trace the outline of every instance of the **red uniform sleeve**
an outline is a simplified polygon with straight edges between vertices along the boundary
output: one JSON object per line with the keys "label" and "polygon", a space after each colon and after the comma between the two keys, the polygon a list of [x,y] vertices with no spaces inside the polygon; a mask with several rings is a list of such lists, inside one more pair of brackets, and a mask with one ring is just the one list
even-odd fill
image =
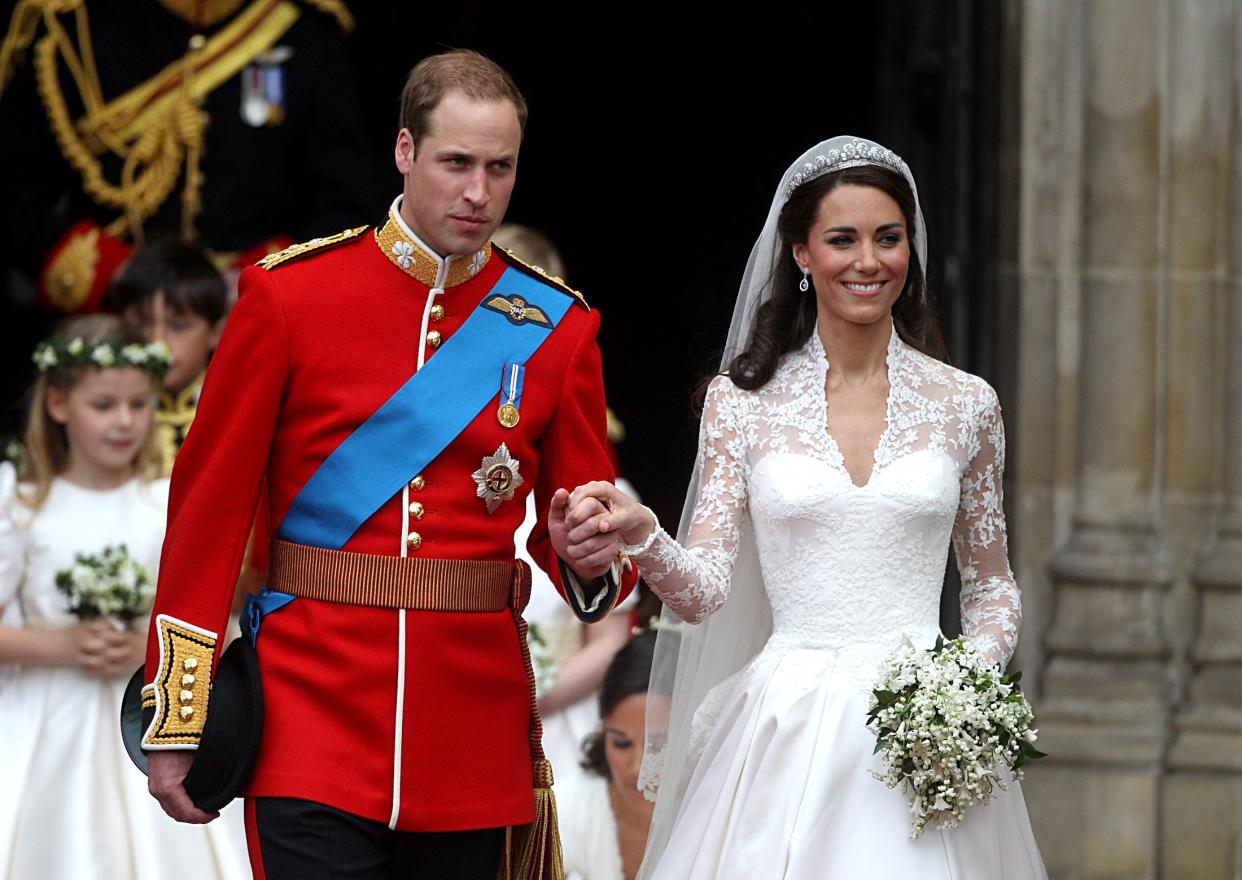
{"label": "red uniform sleeve", "polygon": [[194,424],[177,458],[172,475],[168,525],[162,555],[146,661],[143,707],[155,709],[155,718],[144,734],[144,749],[196,747],[207,712],[207,697],[217,644],[228,619],[230,605],[257,506],[289,366],[289,338],[287,322],[269,274],[251,267],[241,275],[239,300],[231,315],[207,373]]}
{"label": "red uniform sleeve", "polygon": [[531,557],[540,564],[579,618],[590,623],[602,619],[633,589],[637,576],[637,569],[628,565],[609,577],[608,585],[574,583],[577,578],[560,563],[548,534],[547,519],[551,498],[558,487],[572,490],[579,485],[595,480],[613,480],[615,475],[606,434],[606,409],[601,357],[596,338],[599,325],[599,312],[588,312],[568,366],[557,410],[541,439],[540,467],[535,489],[537,519],[527,544]]}

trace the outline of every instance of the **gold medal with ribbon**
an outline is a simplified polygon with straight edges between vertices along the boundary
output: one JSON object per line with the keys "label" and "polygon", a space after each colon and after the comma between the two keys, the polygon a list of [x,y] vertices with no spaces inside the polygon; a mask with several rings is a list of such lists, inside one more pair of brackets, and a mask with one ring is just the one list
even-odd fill
{"label": "gold medal with ribbon", "polygon": [[508,429],[514,428],[520,422],[520,402],[524,377],[524,364],[507,364],[502,371],[500,395],[501,404],[497,411],[497,420],[504,427]]}

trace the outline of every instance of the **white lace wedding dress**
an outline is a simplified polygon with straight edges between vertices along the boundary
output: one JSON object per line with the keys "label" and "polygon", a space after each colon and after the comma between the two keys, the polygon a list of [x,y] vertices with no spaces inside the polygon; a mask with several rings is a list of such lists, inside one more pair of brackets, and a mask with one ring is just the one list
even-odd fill
{"label": "white lace wedding dress", "polygon": [[1021,604],[1008,562],[1001,494],[1004,441],[997,396],[984,381],[924,356],[901,341],[894,330],[889,341],[887,422],[867,484],[855,486],[830,435],[824,387],[828,364],[816,332],[804,347],[786,356],[772,380],[757,392],[739,391],[726,376],[714,380],[706,399],[700,441],[702,477],[686,548],[660,530],[632,553],[647,581],[684,619],[699,621],[725,603],[740,536],[749,519],[772,616],[772,636],[746,667],[709,693],[695,716],[690,747],[691,770],[666,847],[648,857],[642,876],[673,880],[693,878],[891,878],[1009,880],[1046,877],[1017,783],[988,805],[971,808],[961,827],[912,839],[906,798],[869,775],[880,766],[865,724],[868,693],[880,661],[906,638],[921,646],[934,643],[946,552],[952,538],[961,574],[963,631],[994,661],[1007,663],[1017,640]]}

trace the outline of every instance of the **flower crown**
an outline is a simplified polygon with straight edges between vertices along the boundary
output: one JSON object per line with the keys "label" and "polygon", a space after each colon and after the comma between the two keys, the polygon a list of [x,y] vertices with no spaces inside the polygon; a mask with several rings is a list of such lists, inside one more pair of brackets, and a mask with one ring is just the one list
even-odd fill
{"label": "flower crown", "polygon": [[75,337],[67,341],[54,337],[38,343],[31,357],[42,374],[54,369],[64,369],[79,365],[88,365],[100,369],[118,366],[134,366],[161,377],[165,375],[172,363],[171,351],[165,342],[157,341],[144,344],[135,343],[123,344],[119,338],[113,337],[89,344],[81,337]]}
{"label": "flower crown", "polygon": [[904,176],[909,176],[908,166],[899,156],[890,150],[879,145],[858,141],[850,141],[838,149],[833,149],[805,163],[791,178],[786,191],[787,199],[801,185],[824,174],[846,168],[867,165],[882,165]]}

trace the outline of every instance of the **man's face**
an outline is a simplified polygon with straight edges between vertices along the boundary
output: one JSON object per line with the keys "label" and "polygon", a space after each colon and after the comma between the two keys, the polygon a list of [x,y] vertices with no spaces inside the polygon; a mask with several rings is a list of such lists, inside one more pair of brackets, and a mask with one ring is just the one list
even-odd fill
{"label": "man's face", "polygon": [[514,186],[521,131],[515,107],[509,100],[475,101],[458,92],[448,92],[430,116],[429,129],[416,149],[408,128],[399,131],[395,153],[397,167],[404,179],[401,215],[413,232],[441,256],[471,254],[482,248],[502,221]]}

